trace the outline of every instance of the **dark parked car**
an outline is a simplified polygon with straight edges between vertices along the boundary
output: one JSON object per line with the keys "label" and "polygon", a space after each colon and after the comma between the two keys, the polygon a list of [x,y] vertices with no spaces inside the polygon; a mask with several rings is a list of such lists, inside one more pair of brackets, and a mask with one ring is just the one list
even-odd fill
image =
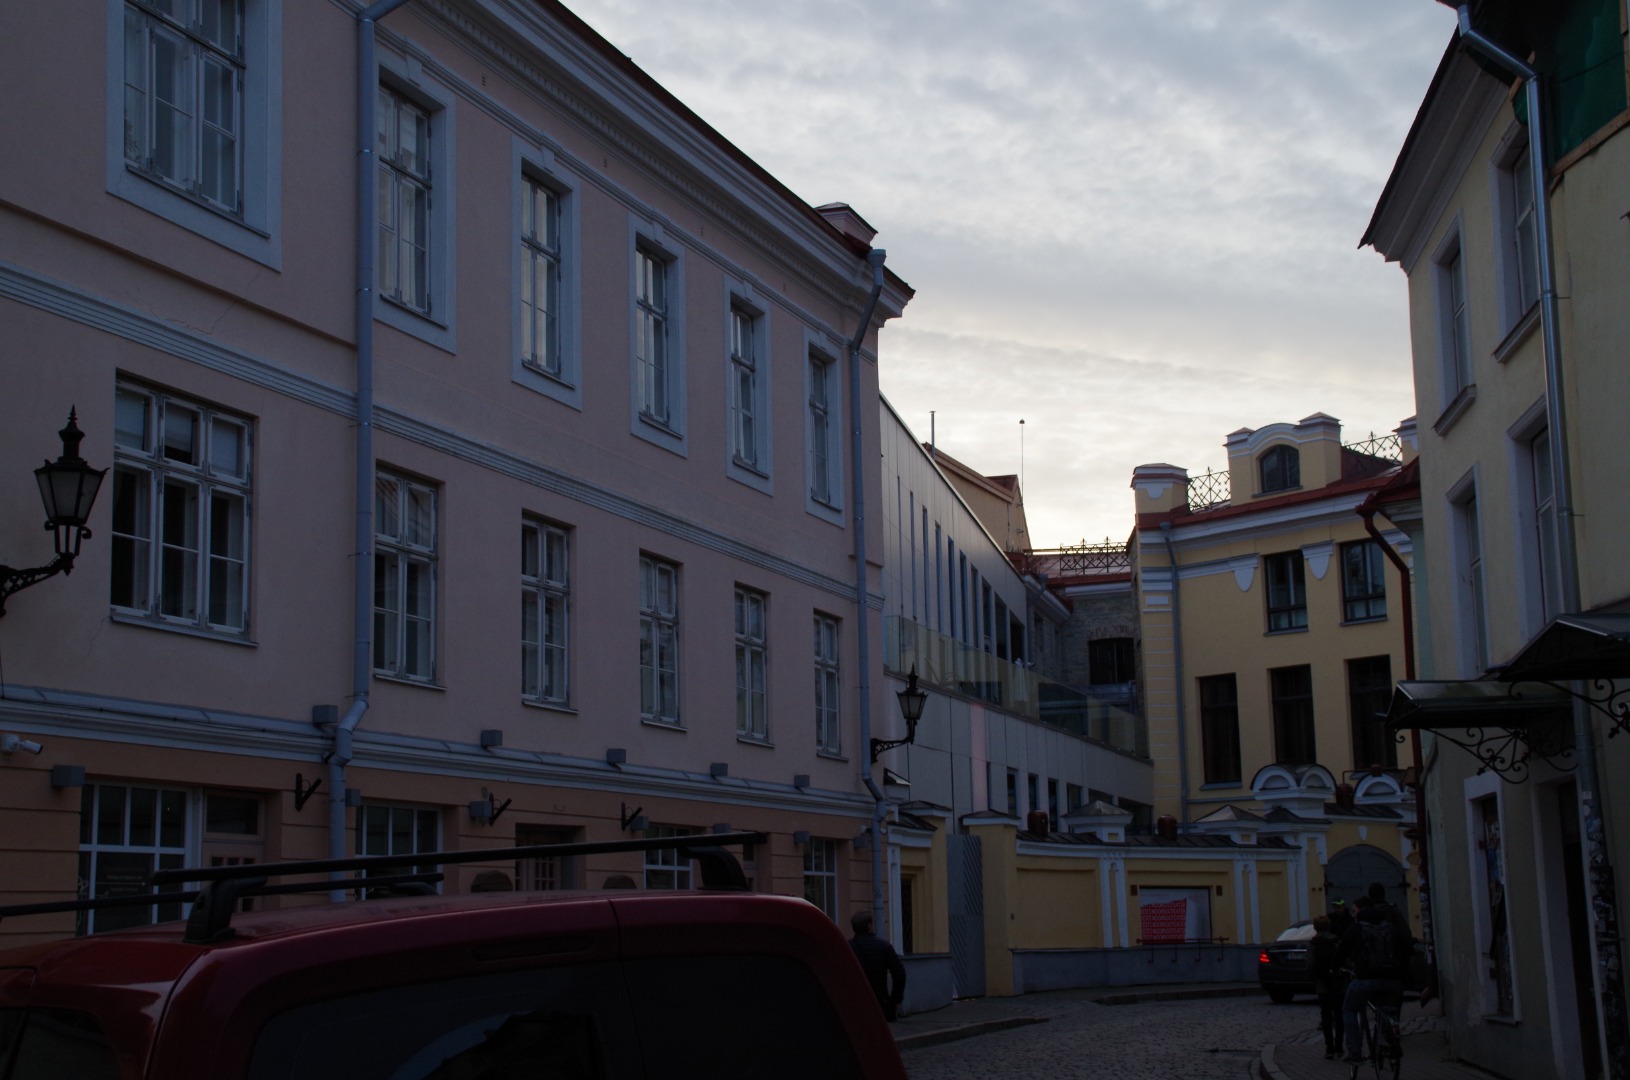
{"label": "dark parked car", "polygon": [[1282,1004],[1290,1002],[1296,994],[1315,994],[1312,965],[1311,946],[1315,931],[1311,921],[1305,920],[1294,924],[1282,932],[1275,941],[1266,946],[1259,957],[1258,974],[1259,984],[1273,1002]]}

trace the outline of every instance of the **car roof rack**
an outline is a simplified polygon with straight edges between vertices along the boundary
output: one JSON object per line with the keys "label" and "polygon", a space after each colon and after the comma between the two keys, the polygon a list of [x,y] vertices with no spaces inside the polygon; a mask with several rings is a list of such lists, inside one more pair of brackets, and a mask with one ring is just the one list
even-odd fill
{"label": "car roof rack", "polygon": [[[231,918],[239,900],[246,896],[389,888],[405,891],[427,891],[445,875],[423,871],[425,867],[522,859],[660,850],[680,850],[698,863],[704,889],[744,891],[749,887],[739,862],[724,846],[764,844],[769,837],[761,831],[682,835],[612,841],[584,842],[297,861],[167,869],[150,873],[145,882],[151,887],[200,883],[199,889],[0,906],[0,917],[184,902],[193,903],[183,940],[196,944],[214,943],[232,938]],[[271,878],[315,874],[335,875],[354,871],[360,876],[273,884]],[[408,868],[410,872],[386,876],[374,871]]]}

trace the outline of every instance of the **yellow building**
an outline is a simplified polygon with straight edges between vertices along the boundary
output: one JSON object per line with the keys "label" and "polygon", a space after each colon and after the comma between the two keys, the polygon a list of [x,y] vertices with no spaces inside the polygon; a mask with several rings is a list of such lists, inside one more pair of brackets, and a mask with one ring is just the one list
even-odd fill
{"label": "yellow building", "polygon": [[1412,911],[1416,882],[1409,868],[1415,812],[1405,773],[1411,756],[1382,722],[1395,679],[1402,675],[1404,633],[1398,581],[1386,548],[1407,559],[1410,544],[1402,532],[1371,532],[1357,509],[1413,456],[1414,421],[1405,421],[1394,435],[1344,447],[1338,420],[1318,413],[1299,421],[1237,431],[1227,436],[1228,470],[1195,476],[1171,464],[1143,465],[1134,471],[1137,523],[1132,548],[1140,631],[1140,686],[1155,772],[1155,811],[1185,833],[1240,833],[1282,839],[1304,855],[1273,887],[1283,889],[1286,919],[1308,918],[1336,899],[1354,899],[1374,880]]}
{"label": "yellow building", "polygon": [[1585,1078],[1630,1076],[1630,1040],[1619,937],[1625,914],[1613,867],[1626,863],[1630,805],[1611,785],[1630,765],[1630,739],[1608,739],[1624,726],[1624,678],[1630,675],[1630,503],[1623,490],[1624,347],[1630,339],[1630,252],[1625,215],[1630,151],[1624,0],[1539,5],[1489,0],[1462,11],[1461,32],[1446,51],[1362,241],[1404,269],[1408,285],[1417,404],[1422,421],[1419,499],[1386,512],[1415,538],[1421,682],[1401,686],[1394,716],[1422,733],[1435,945],[1449,1039],[1455,1055],[1508,1076]]}

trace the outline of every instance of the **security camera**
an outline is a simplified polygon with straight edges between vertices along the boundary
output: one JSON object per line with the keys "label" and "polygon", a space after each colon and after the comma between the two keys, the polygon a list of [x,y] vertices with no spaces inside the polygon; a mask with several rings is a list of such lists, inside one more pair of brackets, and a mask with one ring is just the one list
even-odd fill
{"label": "security camera", "polygon": [[24,739],[19,736],[9,734],[0,737],[0,753],[10,753],[20,750],[26,751],[37,755],[43,752],[43,744],[30,740]]}

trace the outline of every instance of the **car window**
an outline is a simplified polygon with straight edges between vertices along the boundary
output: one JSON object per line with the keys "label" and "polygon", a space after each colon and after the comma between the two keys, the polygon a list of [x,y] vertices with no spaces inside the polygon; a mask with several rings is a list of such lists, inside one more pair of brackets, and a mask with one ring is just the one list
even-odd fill
{"label": "car window", "polygon": [[1312,940],[1317,933],[1314,927],[1310,922],[1293,926],[1283,931],[1276,940],[1280,942],[1304,942]]}
{"label": "car window", "polygon": [[538,1080],[604,1080],[608,1077],[638,1075],[638,1062],[626,1030],[626,1003],[615,969],[607,964],[585,964],[436,981],[346,996],[289,1010],[270,1020],[258,1037],[249,1071],[250,1080],[461,1080],[471,1077],[526,1077]]}
{"label": "car window", "polygon": [[88,1015],[66,1009],[0,1009],[0,1071],[7,1080],[59,1080],[70,1077],[80,1080],[119,1080],[118,1061],[95,1020]]}

